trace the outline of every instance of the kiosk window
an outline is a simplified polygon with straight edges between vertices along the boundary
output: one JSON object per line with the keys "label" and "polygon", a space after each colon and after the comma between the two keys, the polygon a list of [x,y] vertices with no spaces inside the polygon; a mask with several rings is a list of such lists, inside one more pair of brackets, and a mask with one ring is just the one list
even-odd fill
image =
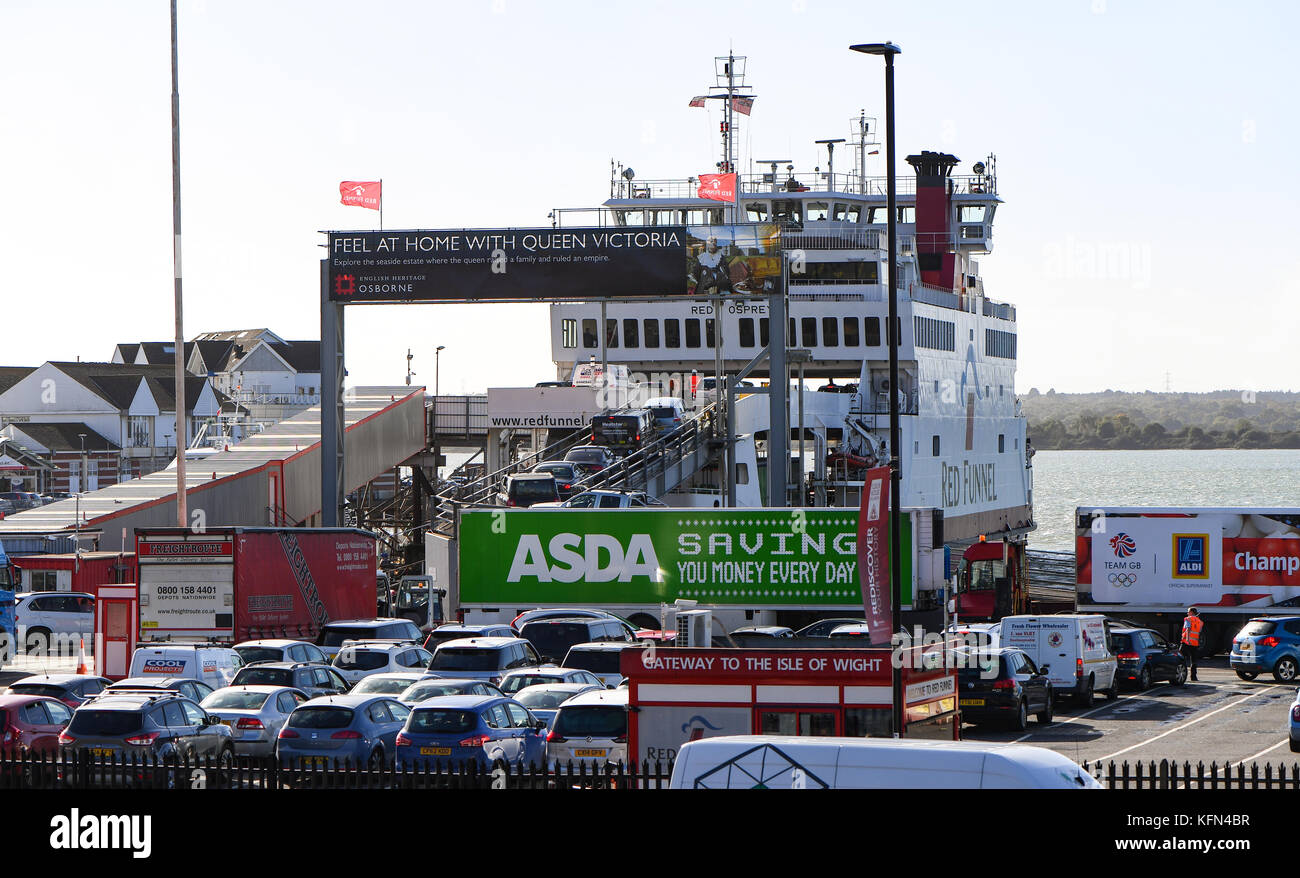
{"label": "kiosk window", "polygon": [[849,737],[892,737],[891,710],[886,708],[846,708],[844,712],[844,736]]}

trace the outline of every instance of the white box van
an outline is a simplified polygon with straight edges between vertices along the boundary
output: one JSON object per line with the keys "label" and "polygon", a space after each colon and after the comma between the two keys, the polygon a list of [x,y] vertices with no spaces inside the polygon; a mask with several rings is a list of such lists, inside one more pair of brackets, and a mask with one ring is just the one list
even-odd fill
{"label": "white box van", "polygon": [[749,735],[706,738],[685,743],[677,753],[669,788],[685,789],[1099,789],[1103,786],[1075,762],[1049,749],[1026,745],[903,739]]}
{"label": "white box van", "polygon": [[155,677],[159,679],[166,677],[181,677],[199,680],[216,689],[228,686],[243,664],[241,657],[234,649],[206,644],[187,644],[169,643],[161,646],[142,646],[137,648],[133,656],[128,677]]}
{"label": "white box van", "polygon": [[1021,648],[1040,667],[1049,666],[1048,678],[1056,695],[1071,695],[1085,707],[1092,705],[1094,693],[1101,691],[1112,701],[1118,696],[1117,658],[1109,652],[1104,615],[1063,614],[1046,616],[1006,616],[1001,620],[1000,646]]}

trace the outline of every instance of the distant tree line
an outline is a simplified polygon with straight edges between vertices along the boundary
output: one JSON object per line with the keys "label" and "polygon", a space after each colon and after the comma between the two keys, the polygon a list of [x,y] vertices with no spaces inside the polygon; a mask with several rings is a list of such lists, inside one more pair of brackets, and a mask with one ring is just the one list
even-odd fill
{"label": "distant tree line", "polygon": [[1020,398],[1033,446],[1039,449],[1214,449],[1218,448],[1269,449],[1300,449],[1300,393],[1225,390],[1206,393],[1128,393],[1111,391],[1085,394],[1041,393],[1036,387]]}

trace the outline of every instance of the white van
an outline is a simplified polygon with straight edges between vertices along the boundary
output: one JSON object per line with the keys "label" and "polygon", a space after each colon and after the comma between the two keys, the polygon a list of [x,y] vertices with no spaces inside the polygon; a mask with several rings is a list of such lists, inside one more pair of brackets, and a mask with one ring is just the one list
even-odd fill
{"label": "white van", "polygon": [[1118,696],[1117,658],[1109,651],[1104,616],[1095,614],[1062,614],[1045,616],[1008,616],[1001,619],[1000,646],[1021,648],[1037,666],[1049,666],[1048,676],[1055,695],[1072,695],[1083,707],[1092,706],[1095,692],[1102,691],[1111,702]]}
{"label": "white van", "polygon": [[748,735],[704,738],[682,744],[674,765],[669,788],[678,789],[1101,789],[1101,783],[1067,757],[1045,748],[1025,745],[904,739]]}
{"label": "white van", "polygon": [[143,646],[136,648],[127,677],[134,678],[139,677],[154,678],[179,677],[199,680],[216,689],[228,686],[244,663],[239,654],[232,648],[202,644],[187,644],[170,643],[159,646]]}

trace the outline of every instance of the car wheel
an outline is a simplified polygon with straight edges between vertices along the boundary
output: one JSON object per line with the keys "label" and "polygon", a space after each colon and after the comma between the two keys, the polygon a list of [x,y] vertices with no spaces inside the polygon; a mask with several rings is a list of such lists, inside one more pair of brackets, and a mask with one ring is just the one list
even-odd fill
{"label": "car wheel", "polygon": [[1104,692],[1107,702],[1113,702],[1117,699],[1119,692],[1119,687],[1118,674],[1116,673],[1112,678],[1111,684]]}
{"label": "car wheel", "polygon": [[1083,692],[1077,696],[1080,705],[1086,708],[1091,708],[1094,704],[1095,699],[1094,684],[1094,679],[1090,677]]}
{"label": "car wheel", "polygon": [[1181,686],[1186,682],[1188,675],[1188,671],[1186,665],[1180,663],[1176,673],[1171,682],[1173,686]]}
{"label": "car wheel", "polygon": [[1144,691],[1150,688],[1152,680],[1151,673],[1149,666],[1144,666],[1140,674],[1137,683],[1138,691]]}
{"label": "car wheel", "polygon": [[1047,725],[1052,723],[1054,719],[1053,706],[1053,699],[1049,691],[1044,710],[1036,715],[1037,722],[1041,725]]}
{"label": "car wheel", "polygon": [[383,769],[384,759],[382,749],[378,748],[371,752],[367,762],[367,770],[371,772],[377,772]]}
{"label": "car wheel", "polygon": [[1300,753],[1300,742],[1293,739],[1289,743],[1291,752],[1295,752]]}
{"label": "car wheel", "polygon": [[1242,670],[1238,669],[1234,671],[1240,679],[1247,681],[1252,681],[1258,676],[1258,672]]}
{"label": "car wheel", "polygon": [[28,655],[46,655],[50,647],[50,630],[42,628],[35,628],[28,631],[26,639],[25,648]]}
{"label": "car wheel", "polygon": [[1012,720],[1011,728],[1015,731],[1023,732],[1027,729],[1028,721],[1027,704],[1023,697],[1019,702],[1016,714]]}
{"label": "car wheel", "polygon": [[1294,658],[1288,656],[1278,660],[1273,670],[1273,676],[1278,683],[1290,683],[1296,680],[1297,674],[1300,670],[1300,667]]}

